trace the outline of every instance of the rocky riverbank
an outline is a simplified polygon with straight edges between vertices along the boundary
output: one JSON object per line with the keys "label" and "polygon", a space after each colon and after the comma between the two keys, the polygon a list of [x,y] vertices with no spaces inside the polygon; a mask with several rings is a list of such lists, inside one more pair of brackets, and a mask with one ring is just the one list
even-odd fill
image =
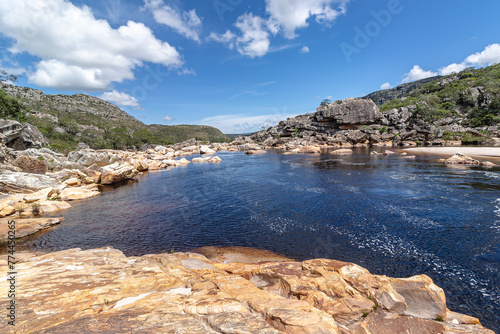
{"label": "rocky riverbank", "polygon": [[[72,201],[98,196],[105,186],[132,179],[137,175],[147,171],[166,170],[190,163],[218,163],[222,160],[214,154],[219,151],[227,150],[236,151],[237,147],[224,144],[201,145],[193,139],[185,142],[167,147],[159,146],[142,151],[93,150],[86,148],[71,152],[67,155],[54,152],[47,148],[16,150],[0,144],[0,193],[0,218],[3,218],[0,230],[0,243],[6,241],[7,235],[6,223],[10,218],[22,222],[22,232],[17,237],[29,235],[60,222],[63,218],[48,221],[42,216],[49,213],[53,214],[70,207]],[[185,158],[194,154],[201,154],[201,156],[189,160]]]}
{"label": "rocky riverbank", "polygon": [[367,146],[408,147],[420,145],[424,146],[460,146],[464,143],[480,143],[493,146],[500,145],[500,130],[498,126],[472,128],[460,125],[464,117],[441,119],[432,123],[424,122],[418,118],[419,105],[411,105],[406,107],[396,108],[382,113],[374,102],[370,99],[348,98],[348,99],[334,102],[320,106],[315,113],[302,115],[282,121],[275,126],[247,137],[236,137],[235,142],[240,145],[260,146],[256,150],[272,148],[298,152],[316,150],[328,147],[347,148]]}
{"label": "rocky riverbank", "polygon": [[[444,333],[495,334],[482,326],[477,319],[447,310],[445,294],[429,277],[422,275],[401,279],[370,274],[366,269],[351,263],[322,259],[299,262],[271,255],[273,262],[267,262],[266,256],[254,251],[250,257],[254,263],[229,263],[227,255],[241,253],[243,258],[249,258],[249,251],[212,249],[212,259],[196,253],[182,253],[147,255],[140,257],[126,257],[118,250],[110,248],[88,250],[73,249],[41,255],[26,253],[17,255],[19,259],[16,269],[21,280],[17,292],[15,329],[2,324],[3,333],[67,333],[78,332],[95,333],[281,333],[343,333],[410,333],[417,334]],[[2,284],[0,290],[3,306],[7,295],[7,284]]]}

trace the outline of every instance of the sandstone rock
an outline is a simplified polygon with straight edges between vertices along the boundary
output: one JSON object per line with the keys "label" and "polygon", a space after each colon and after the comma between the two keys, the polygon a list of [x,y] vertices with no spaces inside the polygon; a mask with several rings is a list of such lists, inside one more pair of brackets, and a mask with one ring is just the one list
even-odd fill
{"label": "sandstone rock", "polygon": [[51,187],[55,187],[59,184],[50,177],[43,175],[23,173],[15,172],[5,171],[0,174],[0,192],[7,193],[30,193],[46,188]]}
{"label": "sandstone rock", "polygon": [[[25,312],[16,324],[15,331],[41,333],[80,332],[83,325],[86,332],[116,332],[119,328],[136,333],[298,333],[364,333],[382,334],[409,333],[464,333],[493,334],[473,319],[447,311],[443,322],[401,314],[426,301],[432,310],[437,300],[431,297],[441,293],[432,286],[430,279],[423,277],[400,280],[371,274],[365,269],[355,265],[338,261],[321,259],[299,262],[282,259],[286,262],[238,263],[225,263],[212,261],[201,255],[190,253],[161,254],[127,258],[119,251],[109,248],[90,250],[73,249],[37,256],[25,254],[16,266],[17,271],[24,273],[22,285],[19,290]],[[367,297],[376,295],[381,303],[377,310]],[[2,284],[0,294],[6,297],[6,286]]]}
{"label": "sandstone rock", "polygon": [[211,148],[210,147],[206,145],[203,145],[199,147],[200,154],[213,154],[217,152]]}
{"label": "sandstone rock", "polygon": [[102,173],[101,178],[101,183],[107,185],[119,182],[125,180],[133,178],[138,173],[137,169],[130,165],[131,164],[125,163],[116,162],[112,164],[104,167],[103,167],[98,171]]}
{"label": "sandstone rock", "polygon": [[447,164],[457,164],[476,165],[480,165],[480,161],[479,161],[461,153],[456,153],[456,154],[449,158],[445,160],[446,165]]}
{"label": "sandstone rock", "polygon": [[331,154],[340,155],[351,155],[353,154],[353,150],[349,149],[340,149],[336,150],[332,152],[331,153]]}
{"label": "sandstone rock", "polygon": [[60,197],[62,201],[70,201],[84,199],[94,197],[99,195],[100,193],[96,185],[91,185],[93,186],[88,186],[76,187],[66,188],[60,192],[59,197]]}
{"label": "sandstone rock", "polygon": [[1,203],[0,206],[0,218],[3,218],[7,216],[13,215],[16,211],[15,207],[14,206],[7,203]]}
{"label": "sandstone rock", "polygon": [[[15,219],[16,234],[16,238],[21,238],[35,233],[39,231],[60,223],[64,219],[60,218],[29,218],[25,219]],[[0,219],[0,243],[8,239],[8,223],[9,219]]]}
{"label": "sandstone rock", "polygon": [[12,120],[0,119],[0,134],[2,134],[2,140],[5,145],[9,147],[13,148],[17,150],[23,150],[36,147],[40,147],[48,145],[48,141],[38,129],[34,126],[30,124],[26,123],[21,123]]}
{"label": "sandstone rock", "polygon": [[244,154],[250,155],[254,155],[265,154],[268,152],[264,150],[248,150],[244,152],[246,153]]}
{"label": "sandstone rock", "polygon": [[363,124],[370,124],[379,120],[383,117],[375,103],[371,100],[359,99],[351,99],[353,98],[340,101],[336,101],[324,107],[319,107],[318,110],[317,117],[320,122],[323,119],[333,119],[338,125]]}
{"label": "sandstone rock", "polygon": [[194,163],[202,163],[206,162],[206,160],[200,157],[196,157],[198,158],[193,158],[192,161]]}
{"label": "sandstone rock", "polygon": [[81,184],[81,180],[77,178],[71,178],[67,180],[62,183],[66,184],[66,185],[71,187],[76,186],[80,186]]}
{"label": "sandstone rock", "polygon": [[26,195],[24,198],[24,200],[28,203],[30,203],[42,200],[46,200],[53,191],[54,189],[53,187],[49,187],[44,189],[43,189],[34,193]]}
{"label": "sandstone rock", "polygon": [[385,150],[384,155],[392,155],[396,154],[396,152],[389,150]]}
{"label": "sandstone rock", "polygon": [[149,163],[146,161],[142,159],[134,159],[131,163],[132,166],[136,168],[139,172],[147,171],[149,168]]}
{"label": "sandstone rock", "polygon": [[181,159],[177,162],[182,165],[186,165],[192,162],[184,158]]}
{"label": "sandstone rock", "polygon": [[17,167],[21,169],[22,172],[26,173],[43,174],[47,173],[48,170],[47,165],[43,160],[36,160],[30,157],[24,155],[19,157],[12,162],[12,165]]}
{"label": "sandstone rock", "polygon": [[482,166],[491,167],[495,167],[496,165],[495,163],[488,161],[483,161],[485,162],[481,162],[480,165]]}
{"label": "sandstone rock", "polygon": [[217,156],[213,156],[215,157],[212,157],[206,160],[207,162],[212,163],[218,163],[222,161],[222,159]]}
{"label": "sandstone rock", "polygon": [[167,159],[162,161],[162,164],[169,167],[175,167],[180,165],[180,162],[178,161],[173,160],[169,159]]}
{"label": "sandstone rock", "polygon": [[87,175],[77,169],[64,169],[62,170],[57,172],[51,173],[47,173],[47,176],[49,176],[54,179],[60,182],[63,182],[69,179],[77,179],[79,180],[84,178],[88,176]]}
{"label": "sandstone rock", "polygon": [[39,206],[40,211],[43,213],[49,213],[67,209],[71,207],[71,205],[67,202],[63,201],[47,200],[41,200],[36,202]]}
{"label": "sandstone rock", "polygon": [[301,153],[321,153],[321,148],[318,146],[306,146],[301,148],[300,148],[298,152]]}
{"label": "sandstone rock", "polygon": [[68,154],[68,159],[70,162],[74,162],[84,167],[87,167],[96,164],[101,167],[107,166],[110,162],[110,155],[106,152],[102,151],[86,150],[82,150],[78,151],[73,151]]}

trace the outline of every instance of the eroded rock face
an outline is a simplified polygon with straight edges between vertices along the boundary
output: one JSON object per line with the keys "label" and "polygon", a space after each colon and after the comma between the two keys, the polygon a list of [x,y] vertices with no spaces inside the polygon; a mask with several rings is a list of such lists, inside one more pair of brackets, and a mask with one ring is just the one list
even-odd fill
{"label": "eroded rock face", "polygon": [[139,173],[136,168],[127,163],[114,162],[113,164],[103,167],[98,171],[102,173],[100,177],[100,183],[107,185],[119,182],[125,180],[132,178]]}
{"label": "eroded rock face", "polygon": [[377,106],[372,100],[364,99],[358,99],[350,98],[348,99],[331,103],[324,107],[319,107],[316,117],[319,122],[325,119],[332,119],[339,125],[350,125],[371,124],[381,119],[383,116],[380,112]]}
{"label": "eroded rock face", "polygon": [[17,172],[5,171],[0,174],[0,192],[5,193],[30,193],[50,187],[55,187],[59,184],[55,180],[47,176],[43,175],[25,173]]}
{"label": "eroded rock face", "polygon": [[3,143],[7,146],[13,148],[17,150],[23,150],[31,148],[42,147],[48,145],[48,141],[38,129],[34,126],[30,124],[26,123],[20,123],[16,121],[10,120],[0,119],[0,132]]}
{"label": "eroded rock face", "polygon": [[[469,333],[494,334],[483,328],[476,319],[456,314],[447,310],[444,295],[427,276],[416,276],[405,280],[373,275],[365,269],[353,264],[324,259],[296,262],[282,258],[283,262],[239,263],[225,263],[209,260],[204,256],[193,253],[160,254],[126,258],[120,251],[108,248],[83,251],[74,249],[37,256],[26,254],[21,255],[24,260],[16,265],[16,269],[23,274],[23,284],[19,288],[18,304],[23,305],[24,315],[17,320],[15,331],[25,333],[57,333],[80,332],[83,327],[86,333],[130,332],[137,333],[288,333],[292,334],[315,333],[364,333]],[[6,298],[6,285],[0,285],[0,298]],[[444,322],[439,322],[429,318],[437,314],[442,315]]]}

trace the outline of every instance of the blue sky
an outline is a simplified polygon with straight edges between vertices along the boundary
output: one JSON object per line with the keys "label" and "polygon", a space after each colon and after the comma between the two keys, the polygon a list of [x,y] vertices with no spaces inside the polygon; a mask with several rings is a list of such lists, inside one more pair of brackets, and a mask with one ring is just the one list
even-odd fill
{"label": "blue sky", "polygon": [[289,117],[314,111],[324,98],[335,100],[363,96],[374,91],[437,74],[449,74],[469,66],[481,67],[500,62],[500,2],[493,0],[472,1],[468,0],[253,0],[110,0],[0,0],[0,68],[23,76],[16,84],[43,90],[49,94],[87,93],[113,102],[147,124],[203,124],[217,127],[225,133],[242,133],[255,131]]}

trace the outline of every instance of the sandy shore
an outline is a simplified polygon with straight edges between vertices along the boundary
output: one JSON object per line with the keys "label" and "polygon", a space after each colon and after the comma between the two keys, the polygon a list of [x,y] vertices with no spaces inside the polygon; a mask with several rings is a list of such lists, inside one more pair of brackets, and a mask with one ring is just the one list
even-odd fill
{"label": "sandy shore", "polygon": [[457,153],[462,153],[470,156],[476,158],[481,158],[500,159],[500,147],[417,147],[413,148],[403,149],[410,154],[428,154],[444,156],[448,157],[453,155]]}

